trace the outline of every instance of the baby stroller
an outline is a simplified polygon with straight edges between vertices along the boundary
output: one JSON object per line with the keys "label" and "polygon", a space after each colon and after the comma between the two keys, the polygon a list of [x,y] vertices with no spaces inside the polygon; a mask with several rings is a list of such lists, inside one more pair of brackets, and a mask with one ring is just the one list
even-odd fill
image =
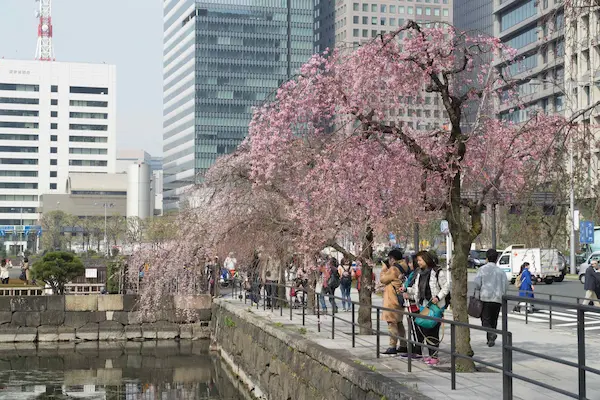
{"label": "baby stroller", "polygon": [[292,300],[292,308],[299,308],[302,306],[306,306],[306,291],[307,279],[302,279],[296,278],[294,282],[294,286],[290,290],[290,297]]}

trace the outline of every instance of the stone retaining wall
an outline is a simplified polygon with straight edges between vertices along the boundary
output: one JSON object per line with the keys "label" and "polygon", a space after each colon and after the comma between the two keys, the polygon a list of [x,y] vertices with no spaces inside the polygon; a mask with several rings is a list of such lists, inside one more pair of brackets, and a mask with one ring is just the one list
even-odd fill
{"label": "stone retaining wall", "polygon": [[223,359],[232,368],[234,375],[243,381],[257,398],[272,400],[291,399],[318,400],[425,400],[427,397],[339,354],[305,338],[301,334],[275,327],[267,320],[253,313],[251,309],[242,309],[219,299],[213,303],[212,323],[213,340]]}
{"label": "stone retaining wall", "polygon": [[[209,338],[209,322],[211,318],[211,299],[209,295],[187,296],[171,296],[160,309],[151,315],[142,314],[138,309],[138,298],[134,295],[67,295],[65,296],[30,296],[0,297],[0,343],[15,342],[33,342],[127,340],[186,339]],[[193,309],[192,317],[179,311],[184,304]]]}

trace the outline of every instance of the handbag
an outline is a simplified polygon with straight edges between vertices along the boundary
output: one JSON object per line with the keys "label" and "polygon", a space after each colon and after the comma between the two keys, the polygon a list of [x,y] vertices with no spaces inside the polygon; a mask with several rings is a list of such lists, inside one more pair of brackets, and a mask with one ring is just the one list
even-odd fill
{"label": "handbag", "polygon": [[475,290],[473,295],[469,297],[468,310],[468,315],[475,318],[480,318],[482,314],[483,308],[483,303],[480,299],[479,297],[475,297]]}
{"label": "handbag", "polygon": [[26,275],[26,274],[25,270],[22,270],[20,276],[19,275],[19,280],[25,281],[27,280]]}
{"label": "handbag", "polygon": [[[419,314],[432,317],[438,318],[442,318],[445,307],[441,309],[436,305],[430,302],[425,307],[421,306],[419,310]],[[429,319],[419,318],[415,318],[415,324],[423,328],[430,329],[435,327],[439,322],[435,320]]]}

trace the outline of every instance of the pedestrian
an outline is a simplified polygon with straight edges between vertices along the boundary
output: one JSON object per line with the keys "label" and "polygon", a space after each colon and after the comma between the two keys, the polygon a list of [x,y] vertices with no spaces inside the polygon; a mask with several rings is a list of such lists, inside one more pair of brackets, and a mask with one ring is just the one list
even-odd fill
{"label": "pedestrian", "polygon": [[[383,307],[387,309],[391,309],[396,311],[383,310],[382,319],[387,322],[389,333],[389,347],[382,353],[390,355],[401,353],[407,353],[406,336],[403,320],[404,313],[402,311],[402,305],[398,296],[401,294],[402,281],[404,276],[400,269],[397,261],[402,259],[402,251],[395,249],[388,254],[388,260],[383,263],[380,275],[380,282],[385,285],[383,296]],[[401,346],[398,350],[398,344]]]}
{"label": "pedestrian", "polygon": [[[414,284],[407,289],[407,293],[403,294],[405,299],[413,298],[416,303],[423,308],[435,305],[442,311],[446,308],[450,290],[450,283],[447,279],[443,270],[437,266],[431,254],[426,251],[421,251],[416,254],[417,263],[419,267]],[[429,357],[424,357],[423,360],[426,364],[434,366],[439,363],[438,355],[440,327],[440,323],[438,321],[433,327],[427,328],[417,325],[416,330],[418,341],[429,346]],[[419,353],[422,348],[418,348],[415,352]]]}
{"label": "pedestrian", "polygon": [[8,267],[6,259],[2,259],[0,263],[0,276],[1,282],[4,286],[5,285],[9,283],[9,276],[10,276]]}
{"label": "pedestrian", "polygon": [[600,286],[600,276],[598,271],[600,268],[599,264],[597,260],[593,260],[590,266],[586,269],[585,276],[584,291],[585,289],[585,298],[582,304],[600,306],[600,302],[597,293]]}
{"label": "pedestrian", "polygon": [[342,297],[342,301],[343,311],[350,311],[352,304],[350,295],[352,283],[352,268],[349,260],[343,258],[340,264],[339,270],[340,280],[340,286]]}
{"label": "pedestrian", "polygon": [[[515,285],[519,290],[519,297],[530,298],[534,298],[534,288],[531,274],[529,270],[530,263],[524,262],[521,267],[520,272],[515,281]],[[526,310],[529,308],[531,314],[535,311],[533,306],[526,302],[522,302],[525,304]],[[521,302],[514,307],[513,311],[517,312],[521,312]]]}
{"label": "pedestrian", "polygon": [[[401,292],[406,292],[408,288],[413,286],[416,279],[418,265],[416,259],[416,255],[406,257],[405,261],[409,268],[410,272],[407,278],[404,282],[401,288]],[[415,320],[416,318],[406,314],[407,322],[407,327],[412,328],[409,332],[412,332],[412,339],[415,343],[419,341],[416,335]],[[410,313],[419,314],[419,306],[413,301],[404,299],[404,308]],[[420,353],[420,346],[417,351],[416,344],[413,342],[411,358],[418,359],[422,357]],[[401,353],[400,356],[407,359],[409,355],[408,351],[405,353]]]}
{"label": "pedestrian", "polygon": [[[495,329],[497,328],[498,317],[502,306],[502,298],[507,292],[508,284],[505,272],[497,266],[498,252],[494,249],[488,249],[486,253],[486,264],[478,269],[474,282],[475,290],[479,292],[479,298],[483,304],[481,318],[482,326]],[[497,334],[493,333],[487,332],[487,343],[488,347],[493,347],[497,338]]]}
{"label": "pedestrian", "polygon": [[328,267],[328,273],[329,273],[327,281],[327,293],[329,296],[329,300],[332,307],[332,311],[334,314],[338,312],[338,309],[335,298],[335,291],[340,285],[340,275],[338,269],[338,261],[334,258],[330,258],[327,265]]}
{"label": "pedestrian", "polygon": [[28,286],[31,281],[31,272],[29,266],[29,262],[27,257],[26,256],[23,260],[22,267],[21,266],[22,272],[24,272],[26,286],[27,284]]}
{"label": "pedestrian", "polygon": [[320,265],[317,270],[317,276],[315,290],[321,308],[320,308],[323,313],[327,313],[327,307],[325,301],[324,296],[327,290],[327,273],[326,269],[324,265]]}

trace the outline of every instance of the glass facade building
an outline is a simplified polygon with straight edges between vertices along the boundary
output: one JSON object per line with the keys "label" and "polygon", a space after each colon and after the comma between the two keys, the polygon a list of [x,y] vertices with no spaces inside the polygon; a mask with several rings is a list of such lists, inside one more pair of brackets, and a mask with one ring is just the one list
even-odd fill
{"label": "glass facade building", "polygon": [[163,134],[164,202],[165,210],[176,208],[181,197],[190,186],[197,182],[219,156],[233,152],[246,136],[253,108],[269,97],[281,83],[293,76],[302,64],[308,60],[313,51],[313,0],[222,0],[218,1],[166,0],[164,4],[164,113]]}

